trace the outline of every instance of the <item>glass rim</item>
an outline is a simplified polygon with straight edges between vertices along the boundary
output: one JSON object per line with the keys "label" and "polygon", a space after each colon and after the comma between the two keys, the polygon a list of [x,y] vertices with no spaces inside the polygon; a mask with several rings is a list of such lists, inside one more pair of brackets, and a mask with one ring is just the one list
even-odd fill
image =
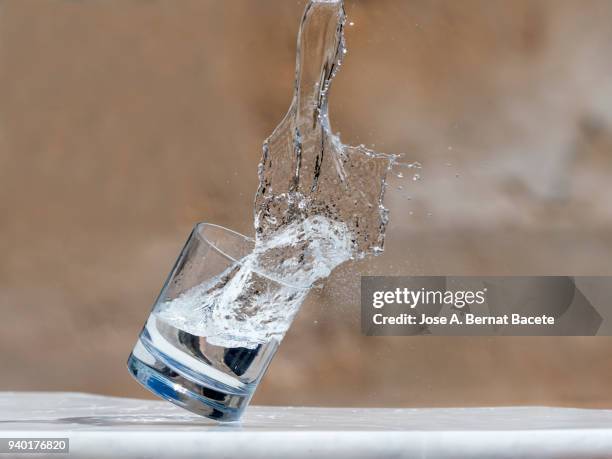
{"label": "glass rim", "polygon": [[[193,233],[203,240],[217,252],[224,257],[239,265],[243,266],[243,261],[229,254],[203,233],[197,229],[209,227],[217,229],[242,239],[254,245],[255,245],[255,239],[244,235],[234,230],[216,224],[205,222],[199,222],[195,224]],[[306,286],[293,284],[279,279],[273,275],[267,273],[256,269],[253,272],[273,282],[293,289],[306,291],[310,290],[312,286]]]}

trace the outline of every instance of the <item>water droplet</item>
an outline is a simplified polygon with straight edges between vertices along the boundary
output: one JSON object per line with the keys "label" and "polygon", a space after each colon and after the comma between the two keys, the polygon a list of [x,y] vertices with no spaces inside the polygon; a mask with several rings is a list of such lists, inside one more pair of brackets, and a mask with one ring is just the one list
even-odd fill
{"label": "water droplet", "polygon": [[417,174],[414,175],[412,179],[414,180],[412,181],[417,181],[421,180],[421,175],[417,173]]}
{"label": "water droplet", "polygon": [[354,26],[355,24],[355,23],[351,21],[350,23],[349,21],[349,26]]}
{"label": "water droplet", "polygon": [[397,174],[397,178],[404,178],[404,174],[402,172],[398,172]]}

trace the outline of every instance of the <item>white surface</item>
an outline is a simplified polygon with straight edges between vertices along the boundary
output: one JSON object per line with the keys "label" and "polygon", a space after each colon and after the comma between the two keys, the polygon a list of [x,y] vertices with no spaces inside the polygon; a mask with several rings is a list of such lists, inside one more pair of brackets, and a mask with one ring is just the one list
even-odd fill
{"label": "white surface", "polygon": [[[51,457],[90,458],[122,457],[139,458],[149,457],[174,459],[187,458],[286,458],[301,457],[324,458],[405,458],[491,458],[496,457],[579,458],[612,457],[612,411],[533,407],[441,409],[362,409],[250,407],[241,424],[218,424],[193,415],[162,401],[150,401],[71,393],[36,393],[0,392],[0,437],[70,437],[70,452],[68,456],[55,454]],[[2,453],[0,459],[11,456]],[[14,457],[24,458],[23,454]]]}

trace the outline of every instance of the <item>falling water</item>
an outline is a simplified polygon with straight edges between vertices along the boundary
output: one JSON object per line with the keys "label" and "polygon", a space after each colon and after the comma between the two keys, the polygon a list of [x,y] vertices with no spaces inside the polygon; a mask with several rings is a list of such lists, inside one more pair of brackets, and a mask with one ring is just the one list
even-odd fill
{"label": "falling water", "polygon": [[395,160],[395,156],[378,153],[361,146],[355,147],[342,144],[338,136],[332,133],[328,111],[328,97],[332,81],[341,66],[346,51],[343,32],[345,16],[342,0],[311,0],[306,7],[299,31],[294,95],[288,113],[264,144],[262,160],[259,166],[259,185],[254,204],[255,250],[216,278],[193,288],[177,298],[162,305],[156,313],[158,318],[167,324],[205,339],[215,346],[252,348],[272,340],[281,341],[310,287],[316,282],[328,277],[333,269],[345,261],[382,252],[389,213],[383,204],[387,175]]}

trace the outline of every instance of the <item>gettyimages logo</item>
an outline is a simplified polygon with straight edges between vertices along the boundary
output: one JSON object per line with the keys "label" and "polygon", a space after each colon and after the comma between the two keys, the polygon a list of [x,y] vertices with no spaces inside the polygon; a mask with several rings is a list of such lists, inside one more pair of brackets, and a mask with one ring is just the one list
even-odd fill
{"label": "gettyimages logo", "polygon": [[612,293],[612,279],[603,277],[451,277],[373,277],[363,276],[361,282],[362,332],[371,336],[438,335],[473,336],[477,335],[556,336],[575,336],[612,335],[612,312],[609,321],[604,320],[609,309],[608,301],[604,301],[597,310],[581,290],[586,290],[591,298],[609,298]]}
{"label": "gettyimages logo", "polygon": [[403,288],[397,288],[393,291],[383,290],[373,292],[372,297],[372,307],[378,309],[390,304],[405,305],[413,309],[420,305],[450,305],[458,309],[475,304],[481,305],[485,303],[487,287],[477,291],[456,291],[426,290],[424,287],[419,290],[413,290],[405,287]]}

